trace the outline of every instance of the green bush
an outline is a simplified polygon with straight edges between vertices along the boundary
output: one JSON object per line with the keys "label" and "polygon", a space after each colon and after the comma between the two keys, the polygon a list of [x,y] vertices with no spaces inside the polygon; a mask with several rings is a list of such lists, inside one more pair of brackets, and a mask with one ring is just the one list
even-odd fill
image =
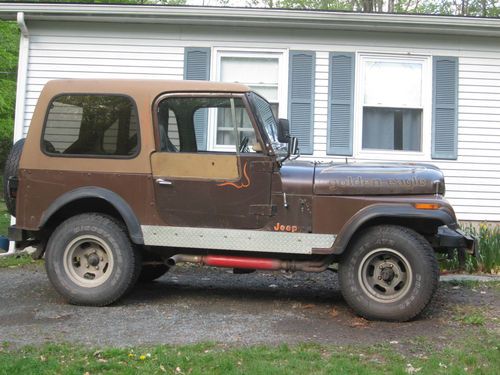
{"label": "green bush", "polygon": [[0,169],[3,170],[4,164],[8,153],[11,147],[12,143],[16,89],[16,81],[18,54],[19,32],[15,22],[0,21]]}
{"label": "green bush", "polygon": [[[465,265],[465,271],[470,272],[480,272],[496,274],[500,274],[500,226],[496,226],[486,223],[481,223],[478,227],[470,225],[464,228],[466,232],[478,238],[478,243],[479,257],[476,258],[467,254]],[[451,270],[451,271],[458,270],[459,266],[456,255],[451,259],[441,259],[441,265],[442,269]]]}
{"label": "green bush", "polygon": [[0,171],[3,171],[4,166],[9,152],[12,146],[13,134],[13,120],[7,119],[0,119]]}

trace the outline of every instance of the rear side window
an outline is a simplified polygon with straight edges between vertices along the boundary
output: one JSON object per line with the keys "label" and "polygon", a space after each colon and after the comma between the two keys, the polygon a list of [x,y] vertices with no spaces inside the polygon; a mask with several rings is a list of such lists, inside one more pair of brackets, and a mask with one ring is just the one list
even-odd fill
{"label": "rear side window", "polygon": [[51,104],[48,112],[44,129],[42,147],[44,152],[50,154],[128,157],[136,155],[139,147],[138,120],[137,111],[133,102],[129,97],[114,95],[84,95],[77,94],[57,96]]}

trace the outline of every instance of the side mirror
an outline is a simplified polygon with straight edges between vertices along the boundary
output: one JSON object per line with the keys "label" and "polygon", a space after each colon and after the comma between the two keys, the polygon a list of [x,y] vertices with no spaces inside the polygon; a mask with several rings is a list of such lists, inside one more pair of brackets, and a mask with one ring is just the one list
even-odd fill
{"label": "side mirror", "polygon": [[278,122],[278,141],[281,143],[288,143],[290,138],[289,121],[286,119],[279,119]]}
{"label": "side mirror", "polygon": [[289,137],[288,146],[288,155],[296,155],[298,152],[298,139],[295,137]]}

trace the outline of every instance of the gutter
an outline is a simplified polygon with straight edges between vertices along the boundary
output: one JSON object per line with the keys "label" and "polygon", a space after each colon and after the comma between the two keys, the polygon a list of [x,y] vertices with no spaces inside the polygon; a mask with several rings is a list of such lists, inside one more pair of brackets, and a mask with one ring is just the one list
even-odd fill
{"label": "gutter", "polygon": [[180,6],[85,4],[33,4],[5,3],[0,6],[0,18],[12,19],[17,12],[23,12],[27,20],[43,20],[80,22],[84,21],[99,22],[121,22],[201,25],[309,29],[325,29],[366,31],[407,32],[435,34],[491,36],[500,36],[500,19],[490,18],[462,17],[424,15],[384,14],[280,9],[242,8]]}
{"label": "gutter", "polygon": [[20,29],[22,35],[26,37],[29,37],[29,33],[25,22],[24,16],[24,12],[18,12],[17,15],[17,23]]}

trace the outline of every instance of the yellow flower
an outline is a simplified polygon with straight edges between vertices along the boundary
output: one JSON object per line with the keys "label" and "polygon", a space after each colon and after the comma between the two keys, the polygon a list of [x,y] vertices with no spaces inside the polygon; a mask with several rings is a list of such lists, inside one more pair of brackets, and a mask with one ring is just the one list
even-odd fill
{"label": "yellow flower", "polygon": [[142,355],[138,358],[143,361],[146,359],[146,356],[144,355]]}
{"label": "yellow flower", "polygon": [[128,356],[130,358],[132,358],[136,356],[132,353],[129,353]]}

